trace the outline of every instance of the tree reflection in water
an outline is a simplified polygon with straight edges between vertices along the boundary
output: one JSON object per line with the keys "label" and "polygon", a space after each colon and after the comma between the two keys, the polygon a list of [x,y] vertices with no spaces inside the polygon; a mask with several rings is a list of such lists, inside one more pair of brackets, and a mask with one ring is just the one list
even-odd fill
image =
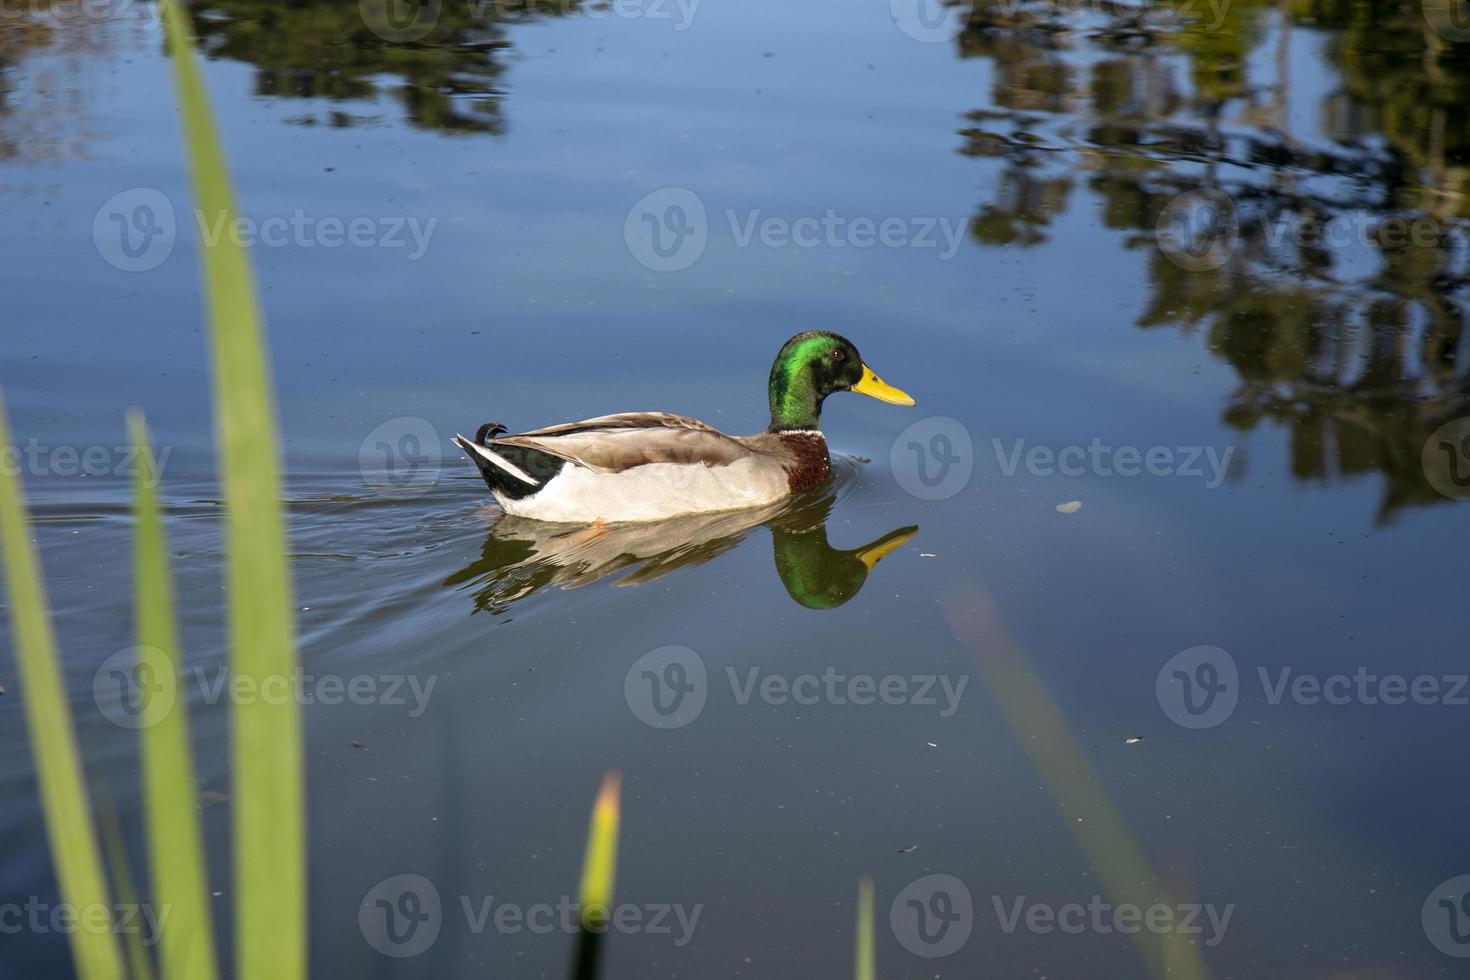
{"label": "tree reflection in water", "polygon": [[[1329,481],[1377,472],[1387,479],[1377,518],[1386,523],[1405,505],[1444,501],[1424,477],[1420,459],[1426,439],[1440,423],[1470,411],[1470,343],[1466,340],[1470,133],[1470,45],[1444,39],[1414,5],[1233,2],[1227,5],[1070,5],[1000,0],[971,3],[958,44],[960,56],[987,59],[995,66],[989,105],[970,114],[961,152],[1001,163],[992,198],[980,206],[972,231],[982,246],[1034,247],[1046,241],[1057,216],[1077,203],[1080,182],[1098,198],[1106,227],[1123,233],[1127,248],[1146,250],[1151,297],[1136,324],[1204,333],[1209,350],[1229,363],[1240,380],[1222,412],[1225,424],[1247,431],[1267,420],[1291,429],[1293,475],[1300,480]],[[1292,70],[1302,45],[1315,45],[1333,75],[1311,132],[1292,132]]]}

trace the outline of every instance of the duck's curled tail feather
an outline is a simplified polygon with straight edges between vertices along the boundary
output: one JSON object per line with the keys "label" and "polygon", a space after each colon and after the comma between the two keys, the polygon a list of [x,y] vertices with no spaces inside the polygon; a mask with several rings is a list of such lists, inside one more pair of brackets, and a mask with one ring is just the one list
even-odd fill
{"label": "duck's curled tail feather", "polygon": [[560,458],[529,447],[501,444],[494,438],[506,432],[507,428],[499,422],[481,424],[473,442],[460,435],[454,437],[454,443],[469,456],[492,492],[498,497],[519,500],[536,493],[558,474],[566,462]]}

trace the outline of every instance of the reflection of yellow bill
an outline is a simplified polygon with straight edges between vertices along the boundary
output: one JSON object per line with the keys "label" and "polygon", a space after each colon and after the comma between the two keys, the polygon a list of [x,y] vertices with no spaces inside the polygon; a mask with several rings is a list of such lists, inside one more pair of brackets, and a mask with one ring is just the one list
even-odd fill
{"label": "reflection of yellow bill", "polygon": [[873,544],[857,551],[856,555],[864,564],[870,572],[881,559],[905,544],[913,538],[917,532],[917,528],[913,527],[895,532]]}
{"label": "reflection of yellow bill", "polygon": [[889,404],[904,406],[915,406],[915,400],[906,393],[883,382],[865,363],[862,378],[851,390]]}

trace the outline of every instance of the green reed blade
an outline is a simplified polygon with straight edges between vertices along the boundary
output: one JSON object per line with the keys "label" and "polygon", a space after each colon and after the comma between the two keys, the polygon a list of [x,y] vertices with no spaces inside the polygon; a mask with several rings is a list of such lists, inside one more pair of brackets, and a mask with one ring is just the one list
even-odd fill
{"label": "green reed blade", "polygon": [[[114,809],[105,799],[99,806],[99,827],[102,846],[118,903],[124,908],[141,909],[128,864],[119,821]],[[121,941],[126,954],[128,980],[155,980],[151,960],[141,932],[137,927],[122,931]],[[146,922],[148,917],[140,914],[137,919]],[[166,906],[155,904],[155,913]]]}
{"label": "green reed blade", "polygon": [[860,881],[857,914],[854,980],[875,980],[875,964],[873,910],[873,883],[871,878],[865,876]]}
{"label": "green reed blade", "polygon": [[[232,674],[242,682],[254,682],[256,690],[289,690],[296,664],[275,420],[260,316],[247,255],[228,235],[200,248],[211,331],[218,450],[226,511],[227,576]],[[300,708],[293,697],[259,697],[233,707],[234,865],[237,884],[237,975],[243,980],[299,980],[306,969],[306,935],[303,759]],[[188,13],[178,0],[162,4],[174,68],[186,149],[199,211],[207,225],[234,220],[236,212],[230,180],[193,48]]]}
{"label": "green reed blade", "polygon": [[[0,537],[19,684],[57,882],[64,901],[84,909],[96,906],[111,907],[89,802],[85,789],[79,754],[50,620],[45,589],[32,541],[19,475],[0,465]],[[120,980],[125,973],[113,932],[79,929],[68,934],[76,971],[81,980]],[[3,402],[0,398],[0,448],[13,446]]]}
{"label": "green reed blade", "polygon": [[148,677],[148,700],[141,718],[140,745],[153,898],[158,907],[168,909],[168,922],[160,937],[160,971],[165,980],[215,980],[216,958],[204,852],[198,820],[195,769],[188,724],[188,705],[178,682],[182,667],[182,650],[177,633],[166,540],[146,424],[140,413],[131,413],[128,422],[130,440],[140,464],[134,480],[137,533],[135,557],[135,594],[138,670]]}
{"label": "green reed blade", "polygon": [[621,774],[611,770],[605,776],[596,799],[591,820],[580,888],[581,919],[583,927],[590,930],[604,928],[610,913],[615,886],[620,810]]}

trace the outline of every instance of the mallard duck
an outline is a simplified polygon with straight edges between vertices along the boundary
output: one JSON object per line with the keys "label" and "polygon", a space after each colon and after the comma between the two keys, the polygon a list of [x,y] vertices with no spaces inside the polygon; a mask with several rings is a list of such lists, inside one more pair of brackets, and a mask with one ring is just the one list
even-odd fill
{"label": "mallard duck", "polygon": [[457,434],[453,442],[469,456],[506,514],[546,521],[574,523],[654,521],[685,514],[766,506],[822,484],[830,470],[829,451],[819,427],[822,401],[835,392],[854,391],[890,404],[912,407],[914,399],[876,377],[852,343],[834,332],[813,331],[796,334],[781,347],[769,376],[770,426],[763,433],[741,437],[727,435],[698,420],[660,412],[638,412],[610,415],[512,435],[499,423],[482,424],[473,441]]}

